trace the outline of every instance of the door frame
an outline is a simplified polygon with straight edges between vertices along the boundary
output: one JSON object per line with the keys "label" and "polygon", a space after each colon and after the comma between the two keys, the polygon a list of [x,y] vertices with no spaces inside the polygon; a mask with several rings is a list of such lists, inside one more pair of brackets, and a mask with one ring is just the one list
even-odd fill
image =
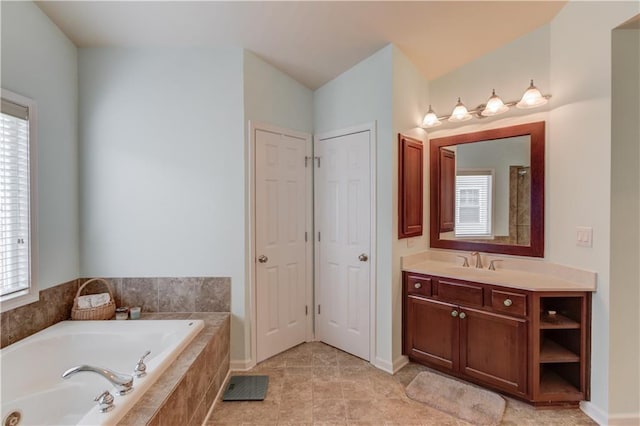
{"label": "door frame", "polygon": [[[369,160],[370,172],[370,206],[371,210],[370,233],[370,252],[369,256],[370,274],[370,298],[369,302],[370,316],[370,327],[369,363],[375,366],[377,361],[376,340],[376,319],[377,311],[376,306],[377,272],[377,246],[376,231],[377,227],[376,194],[377,183],[376,179],[377,173],[376,165],[377,131],[377,121],[371,122],[337,130],[319,133],[314,135],[313,155],[315,156],[315,145],[318,141],[335,138],[370,131],[369,148],[370,156]],[[319,277],[319,250],[316,249],[317,241],[317,232],[314,226],[313,234],[314,260],[314,306],[313,304],[314,319],[317,312],[317,302],[319,299],[318,289]],[[315,178],[313,194],[315,203]],[[314,224],[315,226],[315,208],[314,210]]]}
{"label": "door frame", "polygon": [[[260,130],[271,133],[288,135],[305,140],[307,146],[306,155],[311,157],[313,153],[312,134],[293,130],[258,121],[249,120],[248,125],[249,134],[248,143],[248,192],[246,201],[249,208],[249,215],[246,227],[248,232],[244,239],[248,247],[248,255],[244,262],[249,282],[249,307],[246,311],[250,319],[250,359],[245,361],[242,366],[238,365],[236,369],[246,370],[251,368],[257,364],[257,303],[256,296],[257,274],[255,261],[256,255],[256,181],[256,131]],[[313,260],[313,244],[307,244],[305,249],[306,253],[305,257],[307,265],[306,278],[306,296],[305,301],[309,309],[309,313],[306,317],[306,332],[305,338],[307,342],[313,340],[313,271],[314,267]],[[306,203],[306,218],[309,237],[313,237],[313,167],[310,161],[308,180],[308,191]]]}

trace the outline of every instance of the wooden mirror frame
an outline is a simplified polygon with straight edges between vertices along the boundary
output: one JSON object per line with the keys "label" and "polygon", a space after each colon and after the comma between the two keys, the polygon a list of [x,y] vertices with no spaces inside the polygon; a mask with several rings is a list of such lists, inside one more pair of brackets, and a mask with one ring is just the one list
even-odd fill
{"label": "wooden mirror frame", "polygon": [[[544,257],[544,182],[545,160],[545,121],[450,136],[430,140],[430,247],[435,248],[474,251],[534,257]],[[530,246],[474,242],[440,239],[440,172],[440,149],[444,147],[490,140],[530,135],[531,208],[530,229]]]}

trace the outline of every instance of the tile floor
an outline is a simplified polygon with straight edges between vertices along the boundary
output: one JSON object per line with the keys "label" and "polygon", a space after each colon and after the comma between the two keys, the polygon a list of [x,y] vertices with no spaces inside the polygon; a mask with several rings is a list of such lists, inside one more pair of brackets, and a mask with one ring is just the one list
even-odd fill
{"label": "tile floor", "polygon": [[[266,400],[257,402],[224,402],[218,400],[206,425],[226,426],[231,425],[427,425],[467,425],[468,423],[409,399],[404,392],[404,388],[419,372],[427,368],[411,362],[395,375],[388,374],[373,367],[365,361],[319,342],[313,342],[300,345],[261,363],[249,371],[235,374],[269,375],[269,382]],[[529,405],[506,397],[507,405],[502,425],[596,425],[593,421],[578,409],[536,409]]]}

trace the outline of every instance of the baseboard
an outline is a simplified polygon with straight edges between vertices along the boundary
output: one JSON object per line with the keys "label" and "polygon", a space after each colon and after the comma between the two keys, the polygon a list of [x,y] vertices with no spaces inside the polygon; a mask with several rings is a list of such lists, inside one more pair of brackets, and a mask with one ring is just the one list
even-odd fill
{"label": "baseboard", "polygon": [[255,366],[255,363],[250,359],[246,359],[244,360],[231,360],[230,363],[230,371],[245,371],[249,370]]}
{"label": "baseboard", "polygon": [[635,426],[640,425],[640,413],[625,413],[621,414],[617,414],[609,416],[609,426]]}
{"label": "baseboard", "polygon": [[370,361],[373,366],[379,369],[388,373],[393,374],[393,366],[391,362],[376,357],[371,361]]}
{"label": "baseboard", "polygon": [[393,363],[393,374],[397,373],[397,372],[409,363],[409,360],[407,356],[401,355],[401,356],[395,359]]}
{"label": "baseboard", "polygon": [[608,425],[607,419],[609,415],[599,407],[589,401],[580,401],[580,409],[588,416],[593,420],[600,425]]}
{"label": "baseboard", "polygon": [[374,361],[370,363],[377,368],[386,372],[390,374],[394,374],[398,371],[408,363],[408,358],[405,356],[400,356],[392,362],[387,361],[376,357]]}

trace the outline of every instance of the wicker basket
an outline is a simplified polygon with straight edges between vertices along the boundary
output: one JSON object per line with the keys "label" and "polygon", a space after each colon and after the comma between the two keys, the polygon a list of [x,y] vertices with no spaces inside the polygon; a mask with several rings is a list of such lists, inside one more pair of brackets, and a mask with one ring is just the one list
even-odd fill
{"label": "wicker basket", "polygon": [[[112,290],[108,282],[101,278],[95,278],[89,280],[79,287],[74,302],[71,314],[72,320],[109,320],[114,317],[116,306]],[[78,306],[78,299],[82,290],[89,284],[93,282],[101,282],[107,287],[110,297],[110,302],[104,305],[97,307],[80,309]]]}

